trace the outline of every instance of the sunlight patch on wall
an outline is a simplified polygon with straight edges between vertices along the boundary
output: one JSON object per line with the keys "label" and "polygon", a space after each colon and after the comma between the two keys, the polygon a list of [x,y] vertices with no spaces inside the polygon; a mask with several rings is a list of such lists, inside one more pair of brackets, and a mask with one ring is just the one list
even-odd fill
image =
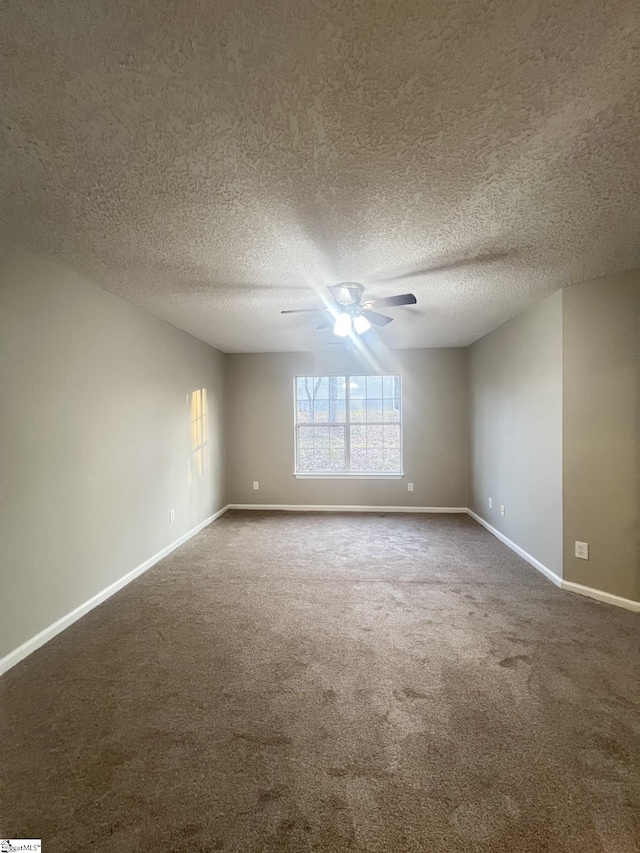
{"label": "sunlight patch on wall", "polygon": [[192,392],[190,397],[191,450],[189,459],[188,474],[189,486],[202,478],[209,468],[209,419],[207,395],[206,387]]}

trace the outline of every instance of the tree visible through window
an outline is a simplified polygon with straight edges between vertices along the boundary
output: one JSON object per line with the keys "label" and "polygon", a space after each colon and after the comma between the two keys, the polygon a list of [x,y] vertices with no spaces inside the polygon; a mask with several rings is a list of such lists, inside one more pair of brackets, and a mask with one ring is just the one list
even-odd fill
{"label": "tree visible through window", "polygon": [[296,413],[296,473],[313,473],[400,474],[402,469],[401,440],[401,391],[399,375],[361,375],[357,376],[298,376],[295,381]]}

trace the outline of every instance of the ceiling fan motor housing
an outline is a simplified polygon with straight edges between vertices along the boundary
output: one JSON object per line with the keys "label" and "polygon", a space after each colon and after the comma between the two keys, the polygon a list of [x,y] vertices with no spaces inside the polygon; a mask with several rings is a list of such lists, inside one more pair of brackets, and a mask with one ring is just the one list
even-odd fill
{"label": "ceiling fan motor housing", "polygon": [[355,282],[345,282],[338,285],[333,286],[329,288],[333,294],[336,302],[341,306],[345,306],[359,305],[365,287],[361,283]]}

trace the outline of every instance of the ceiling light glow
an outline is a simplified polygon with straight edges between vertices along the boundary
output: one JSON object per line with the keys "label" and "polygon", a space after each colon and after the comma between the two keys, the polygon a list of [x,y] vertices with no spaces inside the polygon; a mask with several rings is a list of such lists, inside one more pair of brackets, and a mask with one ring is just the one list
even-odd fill
{"label": "ceiling light glow", "polygon": [[359,314],[353,319],[353,326],[355,330],[358,334],[362,334],[370,329],[371,325],[367,318],[363,315]]}
{"label": "ceiling light glow", "polygon": [[336,320],[333,331],[335,335],[345,337],[349,335],[352,325],[351,315],[347,313],[341,313]]}

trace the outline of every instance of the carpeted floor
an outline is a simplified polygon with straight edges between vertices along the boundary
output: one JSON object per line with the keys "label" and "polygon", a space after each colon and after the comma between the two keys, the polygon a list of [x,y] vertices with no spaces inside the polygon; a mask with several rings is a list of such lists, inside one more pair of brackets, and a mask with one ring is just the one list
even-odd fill
{"label": "carpeted floor", "polygon": [[9,672],[2,678],[0,831],[4,837],[42,837],[44,853],[163,851],[410,851],[484,853],[543,851],[550,853],[629,853],[640,850],[640,616],[559,590],[466,516],[286,514],[230,512],[127,588]]}

